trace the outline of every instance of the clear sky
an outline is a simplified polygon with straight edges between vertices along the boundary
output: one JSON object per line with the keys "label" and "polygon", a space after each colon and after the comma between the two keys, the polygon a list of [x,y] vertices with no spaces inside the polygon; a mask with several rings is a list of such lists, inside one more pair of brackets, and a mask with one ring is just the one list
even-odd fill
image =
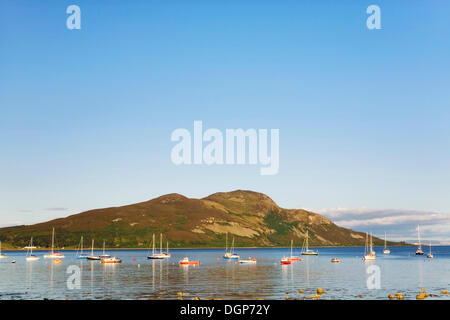
{"label": "clear sky", "polygon": [[[436,213],[448,218],[450,210],[450,1],[252,1],[248,0],[72,1],[28,1],[2,0],[0,9],[0,225],[38,222],[95,208],[121,205],[143,201],[174,191],[190,197],[204,197],[214,192],[247,189],[266,193],[282,207],[314,209],[332,215],[338,212],[349,214],[388,209],[406,212]],[[175,166],[170,159],[172,131],[178,128],[193,130],[193,120],[202,120],[204,128],[280,129],[280,166],[278,175],[260,176],[258,165]],[[66,29],[66,8],[73,3],[81,7],[81,30]],[[381,30],[368,30],[366,9],[371,3],[381,7]],[[433,223],[441,228],[438,238],[450,239],[450,219]],[[369,231],[371,226],[347,223],[356,230]],[[412,226],[397,236],[410,238],[415,232]]]}

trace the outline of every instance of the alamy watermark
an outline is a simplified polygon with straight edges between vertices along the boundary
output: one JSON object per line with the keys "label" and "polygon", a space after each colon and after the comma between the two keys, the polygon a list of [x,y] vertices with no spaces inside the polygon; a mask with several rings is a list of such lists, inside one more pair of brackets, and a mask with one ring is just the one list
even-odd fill
{"label": "alamy watermark", "polygon": [[367,7],[366,12],[366,13],[371,15],[366,19],[366,25],[369,30],[377,29],[381,29],[381,10],[379,6],[377,5],[371,5]]}
{"label": "alamy watermark", "polygon": [[69,267],[68,265],[66,272],[69,276],[66,282],[67,286],[69,290],[81,289],[81,270],[79,266],[75,265],[70,265]]}
{"label": "alamy watermark", "polygon": [[381,289],[381,270],[379,266],[377,265],[369,265],[366,269],[366,273],[367,277],[366,282],[367,288],[371,290],[374,289]]}
{"label": "alamy watermark", "polygon": [[71,15],[67,18],[66,23],[66,25],[69,30],[77,29],[81,29],[81,10],[79,6],[75,5],[69,5],[66,10],[66,13]]}
{"label": "alamy watermark", "polygon": [[183,164],[188,165],[194,164],[198,165],[203,164],[210,165],[214,164],[221,165],[247,164],[254,165],[261,164],[260,175],[274,175],[278,173],[279,167],[279,129],[270,129],[270,142],[268,129],[248,129],[244,131],[243,129],[226,129],[224,134],[219,129],[213,128],[209,128],[203,132],[203,121],[194,121],[193,136],[188,129],[183,128],[179,128],[173,131],[171,135],[171,141],[178,142],[172,149],[171,154],[171,160],[174,164],[179,165]]}

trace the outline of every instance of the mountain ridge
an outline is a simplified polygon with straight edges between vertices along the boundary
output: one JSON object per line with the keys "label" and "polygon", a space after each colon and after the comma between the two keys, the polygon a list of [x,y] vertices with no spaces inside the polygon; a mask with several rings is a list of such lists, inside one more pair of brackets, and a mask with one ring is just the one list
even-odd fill
{"label": "mountain ridge", "polygon": [[[303,241],[308,230],[311,246],[359,246],[365,244],[365,234],[338,226],[329,219],[319,214],[302,209],[285,209],[280,207],[267,195],[249,190],[235,190],[228,192],[217,192],[203,198],[190,198],[177,193],[171,193],[138,203],[115,207],[95,209],[52,220],[31,225],[0,228],[0,240],[16,247],[24,247],[32,236],[35,244],[41,247],[49,247],[52,227],[56,229],[59,247],[73,247],[78,244],[82,235],[86,241],[93,239],[98,243],[106,241],[108,247],[127,248],[144,248],[149,245],[153,233],[164,233],[164,241],[170,241],[170,246],[175,248],[192,247],[219,247],[224,246],[226,234],[236,239],[236,246],[262,247],[288,246],[291,239],[299,246]],[[383,240],[374,237],[374,244],[382,244]]]}

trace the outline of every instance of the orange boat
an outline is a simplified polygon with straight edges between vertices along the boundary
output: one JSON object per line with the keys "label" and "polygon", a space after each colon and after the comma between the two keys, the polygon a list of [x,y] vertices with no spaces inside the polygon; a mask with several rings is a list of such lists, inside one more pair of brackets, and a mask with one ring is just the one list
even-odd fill
{"label": "orange boat", "polygon": [[181,265],[199,265],[200,263],[200,261],[188,261],[190,260],[186,257],[184,258],[182,259],[184,260],[180,260],[179,263]]}
{"label": "orange boat", "polygon": [[102,265],[103,264],[112,263],[121,263],[122,261],[122,260],[115,257],[110,257],[112,258],[106,258],[101,260]]}
{"label": "orange boat", "polygon": [[61,264],[63,261],[60,259],[55,259],[51,262],[53,262],[53,264]]}
{"label": "orange boat", "polygon": [[281,262],[282,265],[288,265],[292,263],[291,259],[290,261],[289,258],[283,257],[285,258],[282,258],[280,262]]}
{"label": "orange boat", "polygon": [[295,256],[287,258],[289,261],[303,261],[303,259],[299,257]]}

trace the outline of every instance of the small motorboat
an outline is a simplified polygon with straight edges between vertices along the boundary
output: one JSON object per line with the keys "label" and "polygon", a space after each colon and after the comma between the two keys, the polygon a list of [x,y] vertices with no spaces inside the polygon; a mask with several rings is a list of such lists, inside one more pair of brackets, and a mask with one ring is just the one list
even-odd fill
{"label": "small motorboat", "polygon": [[226,235],[226,249],[225,253],[223,257],[223,259],[232,260],[239,260],[240,258],[240,256],[234,252],[234,238],[233,236],[232,244],[230,250],[228,250],[228,232]]}
{"label": "small motorboat", "polygon": [[282,265],[289,265],[293,262],[292,261],[288,259],[290,258],[284,257],[283,257],[280,262],[281,262]]}
{"label": "small motorboat", "polygon": [[244,264],[256,264],[257,262],[258,261],[254,258],[249,257],[246,261],[245,259],[243,260],[239,260],[239,263]]}
{"label": "small motorboat", "polygon": [[431,251],[431,240],[430,242],[430,250],[428,254],[427,253],[427,258],[431,259],[434,258],[434,257]]}
{"label": "small motorboat", "polygon": [[306,238],[305,238],[302,250],[301,255],[312,256],[317,256],[319,252],[311,249],[309,249],[309,241],[308,243],[309,236],[308,229],[306,233]]}
{"label": "small motorboat", "polygon": [[54,251],[50,254],[44,255],[44,258],[49,259],[60,259],[65,257],[64,255],[58,252]]}
{"label": "small motorboat", "polygon": [[422,249],[420,235],[420,226],[419,224],[417,228],[418,232],[418,247],[416,251],[415,250],[415,255],[424,255],[424,253]]}
{"label": "small motorboat", "polygon": [[114,257],[108,257],[110,258],[105,258],[101,260],[102,265],[103,264],[120,263],[122,262],[122,260],[118,258]]}
{"label": "small motorboat", "polygon": [[290,255],[287,259],[294,262],[297,261],[303,261],[303,258],[301,258],[298,256],[294,256],[293,253],[293,240],[291,240],[291,244]]}
{"label": "small motorboat", "polygon": [[303,261],[304,259],[297,256],[293,256],[286,258],[291,261]]}
{"label": "small motorboat", "polygon": [[389,254],[391,253],[390,249],[387,248],[386,243],[386,232],[385,234],[385,238],[384,247],[383,254]]}
{"label": "small motorboat", "polygon": [[103,251],[102,255],[99,256],[100,259],[105,260],[112,257],[110,256],[112,255],[110,255],[106,253],[105,252],[105,241],[103,241]]}
{"label": "small motorboat", "polygon": [[33,239],[31,236],[30,245],[26,247],[28,248],[26,249],[30,250],[27,254],[26,261],[36,261],[40,260],[40,258],[34,255],[33,252],[33,248],[37,248],[33,246]]}
{"label": "small motorboat", "polygon": [[332,258],[331,261],[333,263],[339,263],[340,262],[339,258]]}
{"label": "small motorboat", "polygon": [[80,249],[79,253],[77,250],[77,259],[87,259],[87,257],[88,255],[83,253],[83,236],[81,236],[80,245]]}
{"label": "small motorboat", "polygon": [[372,233],[370,236],[370,242],[369,240],[367,232],[366,235],[365,251],[363,259],[365,261],[372,261],[376,260],[376,254],[374,250],[373,251]]}
{"label": "small motorboat", "polygon": [[51,249],[50,253],[45,255],[44,256],[45,259],[60,259],[65,257],[64,255],[54,250],[55,229],[53,228],[52,232],[52,236]]}
{"label": "small motorboat", "polygon": [[184,257],[183,259],[179,261],[179,264],[182,265],[199,265],[200,263],[200,261],[191,261],[187,258],[189,257]]}
{"label": "small motorboat", "polygon": [[60,264],[64,261],[63,260],[56,258],[52,261],[54,265],[55,264]]}
{"label": "small motorboat", "polygon": [[147,259],[152,260],[158,260],[167,259],[171,257],[171,255],[168,251],[168,241],[167,244],[167,251],[165,252],[163,252],[162,247],[162,234],[160,234],[160,252],[158,253],[156,252],[155,245],[155,236],[153,233],[153,238],[152,243],[153,245],[152,250],[152,254],[147,256]]}
{"label": "small motorboat", "polygon": [[223,257],[225,259],[236,259],[234,260],[240,259],[240,256],[234,253],[228,253],[230,252],[226,253],[225,253]]}
{"label": "small motorboat", "polygon": [[94,255],[94,239],[92,239],[92,243],[91,254],[87,256],[86,257],[87,260],[100,260],[102,259],[98,256]]}
{"label": "small motorboat", "polygon": [[26,261],[36,261],[40,260],[40,258],[34,255],[31,255],[26,257]]}
{"label": "small motorboat", "polygon": [[10,261],[11,264],[15,264],[16,262],[16,260],[14,260]]}

